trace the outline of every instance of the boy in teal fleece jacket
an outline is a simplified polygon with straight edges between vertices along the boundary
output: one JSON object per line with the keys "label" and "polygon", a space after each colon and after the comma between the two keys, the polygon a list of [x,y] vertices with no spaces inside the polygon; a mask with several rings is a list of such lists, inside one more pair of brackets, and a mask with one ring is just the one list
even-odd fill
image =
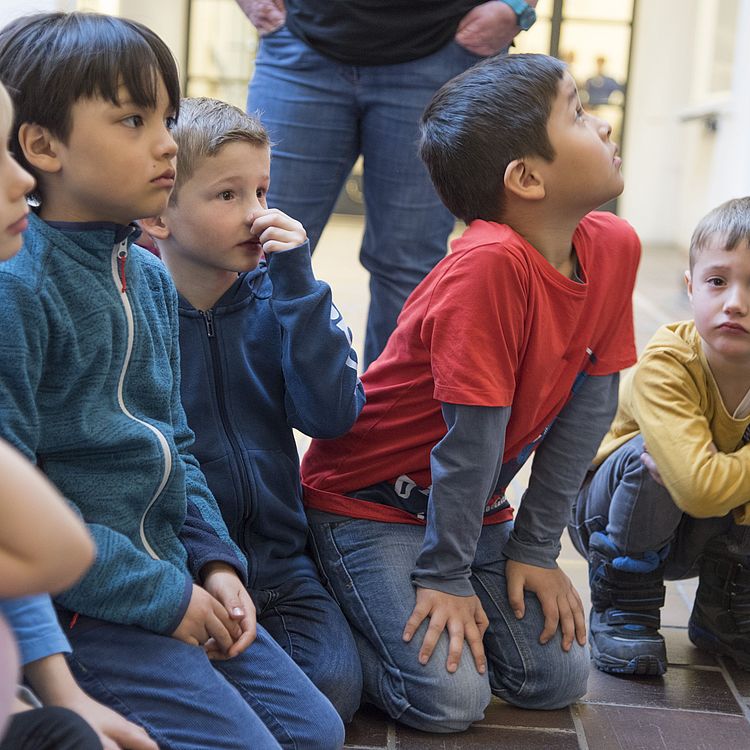
{"label": "boy in teal fleece jacket", "polygon": [[[69,664],[82,687],[99,701],[125,711],[164,748],[337,748],[343,743],[343,728],[333,708],[261,627],[256,630],[254,608],[244,586],[245,560],[231,541],[201,471],[189,451],[193,438],[180,402],[179,351],[176,292],[159,260],[134,245],[133,219],[157,214],[164,209],[174,182],[176,146],[169,132],[180,104],[177,71],[169,50],[155,34],[137,23],[94,14],[49,13],[19,18],[0,32],[0,77],[14,96],[16,111],[12,142],[15,153],[36,178],[38,205],[19,255],[0,269],[0,308],[9,334],[0,345],[0,434],[41,467],[87,522],[98,547],[97,561],[79,583],[56,598],[73,650]],[[315,715],[315,727],[303,719]]]}

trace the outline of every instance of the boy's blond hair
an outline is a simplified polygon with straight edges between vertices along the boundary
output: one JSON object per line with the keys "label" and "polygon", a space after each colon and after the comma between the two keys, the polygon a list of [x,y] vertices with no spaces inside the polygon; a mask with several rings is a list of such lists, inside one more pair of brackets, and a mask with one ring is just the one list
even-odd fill
{"label": "boy's blond hair", "polygon": [[215,155],[225,145],[232,142],[246,142],[254,146],[270,148],[271,142],[267,132],[257,117],[247,114],[237,107],[215,99],[199,97],[181,99],[179,118],[172,131],[172,135],[178,145],[177,168],[176,182],[169,203],[176,204],[181,186],[190,179],[202,160]]}
{"label": "boy's blond hair", "polygon": [[689,265],[691,272],[698,256],[712,240],[722,242],[724,250],[731,251],[744,241],[750,246],[750,196],[727,201],[714,209],[701,219],[694,231],[690,242]]}

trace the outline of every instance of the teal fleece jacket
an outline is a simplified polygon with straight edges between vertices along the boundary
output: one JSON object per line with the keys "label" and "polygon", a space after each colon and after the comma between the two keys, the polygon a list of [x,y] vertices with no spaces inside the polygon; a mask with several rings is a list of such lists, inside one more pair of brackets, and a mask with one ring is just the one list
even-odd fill
{"label": "teal fleece jacket", "polygon": [[[0,305],[5,334],[0,338],[0,434],[39,466],[80,513],[97,543],[97,561],[79,582],[56,599],[65,608],[111,622],[136,625],[158,633],[170,634],[181,620],[189,602],[194,575],[185,545],[181,540],[187,505],[200,516],[195,524],[214,531],[217,549],[233,551],[236,567],[247,564],[231,540],[196,460],[188,450],[193,441],[180,400],[177,296],[167,272],[158,258],[132,244],[133,228],[109,224],[68,225],[63,232],[32,215],[20,254],[0,266]],[[203,554],[201,565],[213,556]]]}

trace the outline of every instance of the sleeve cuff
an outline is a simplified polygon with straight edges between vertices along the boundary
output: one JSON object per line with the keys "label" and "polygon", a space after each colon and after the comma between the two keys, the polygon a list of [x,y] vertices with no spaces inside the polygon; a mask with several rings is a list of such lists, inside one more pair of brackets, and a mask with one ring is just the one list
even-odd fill
{"label": "sleeve cuff", "polygon": [[556,567],[556,561],[560,553],[561,546],[559,542],[521,541],[513,532],[509,538],[503,551],[506,556],[515,561],[544,568],[552,569]]}
{"label": "sleeve cuff", "polygon": [[463,578],[448,580],[441,578],[412,574],[411,579],[413,584],[421,588],[431,589],[457,596],[473,596],[475,592],[468,578]]}
{"label": "sleeve cuff", "polygon": [[267,258],[269,273],[273,286],[273,299],[282,300],[293,299],[309,295],[315,291],[318,283],[312,269],[309,241],[305,241],[301,246],[287,250],[268,254]]}
{"label": "sleeve cuff", "polygon": [[218,562],[222,562],[227,564],[233,568],[246,588],[248,584],[248,572],[246,567],[241,565],[236,556],[233,554],[213,551],[211,555],[201,559],[197,559],[193,561],[194,573],[195,580],[202,580],[202,568],[209,563]]}
{"label": "sleeve cuff", "polygon": [[186,576],[185,581],[185,586],[179,607],[178,612],[171,622],[166,627],[163,632],[166,635],[171,635],[177,628],[181,622],[188,608],[192,594],[192,590],[193,582],[190,578]]}

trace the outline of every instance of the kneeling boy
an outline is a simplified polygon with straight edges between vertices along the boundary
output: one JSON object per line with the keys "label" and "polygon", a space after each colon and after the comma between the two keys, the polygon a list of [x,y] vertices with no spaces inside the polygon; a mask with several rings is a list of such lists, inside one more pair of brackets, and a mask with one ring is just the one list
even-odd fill
{"label": "kneeling boy", "polygon": [[[588,668],[582,604],[569,579],[556,565],[560,536],[591,459],[615,412],[619,370],[635,362],[631,296],[641,246],[631,227],[612,215],[588,212],[622,192],[620,162],[608,123],[582,110],[574,80],[560,61],[541,55],[514,55],[489,59],[449,82],[438,92],[422,118],[421,154],[443,201],[469,228],[409,298],[384,352],[362,377],[368,401],[352,431],[340,440],[314,441],[303,462],[303,479],[319,561],[355,632],[363,663],[365,695],[397,719],[425,731],[459,731],[481,718],[492,693],[528,709],[566,706],[584,693]],[[513,529],[505,487],[535,449],[530,483]]]}

